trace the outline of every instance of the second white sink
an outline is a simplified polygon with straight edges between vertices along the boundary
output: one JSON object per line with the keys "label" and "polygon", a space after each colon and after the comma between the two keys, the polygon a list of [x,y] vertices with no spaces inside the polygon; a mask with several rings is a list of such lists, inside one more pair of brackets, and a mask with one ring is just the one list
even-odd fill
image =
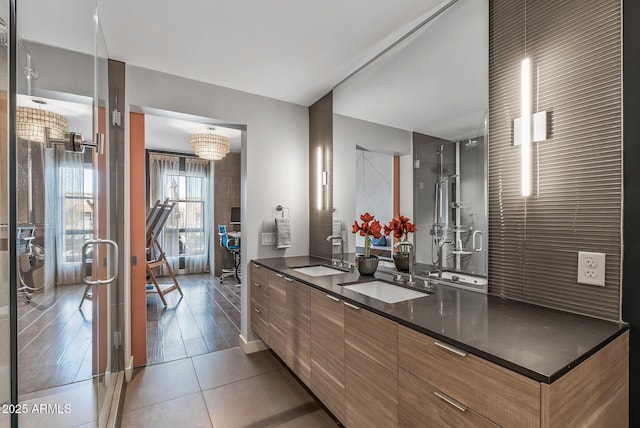
{"label": "second white sink", "polygon": [[314,265],[316,266],[311,266],[296,268],[291,269],[305,275],[313,277],[322,276],[341,274],[345,274],[345,271],[340,270],[321,265]]}
{"label": "second white sink", "polygon": [[427,296],[428,294],[402,287],[397,286],[381,281],[371,281],[343,286],[343,288],[389,303],[395,303]]}

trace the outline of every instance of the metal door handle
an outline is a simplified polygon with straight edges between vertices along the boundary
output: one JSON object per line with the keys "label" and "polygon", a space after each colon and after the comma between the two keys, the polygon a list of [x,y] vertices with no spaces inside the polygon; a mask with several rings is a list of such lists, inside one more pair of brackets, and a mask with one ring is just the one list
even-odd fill
{"label": "metal door handle", "polygon": [[[81,269],[82,275],[82,283],[89,285],[104,285],[112,283],[118,278],[118,247],[117,243],[111,240],[101,239],[96,239],[94,240],[88,240],[83,244],[82,251],[82,264]],[[87,249],[94,245],[107,245],[111,247],[113,252],[112,271],[112,275],[104,280],[90,280],[88,276],[84,276],[86,271],[87,263]]]}
{"label": "metal door handle", "polygon": [[456,400],[442,393],[440,393],[436,391],[434,391],[434,395],[443,400],[452,406],[463,412],[466,412],[467,408],[467,407],[463,405]]}
{"label": "metal door handle", "polygon": [[467,357],[468,353],[460,349],[442,342],[436,341],[434,341],[434,345],[453,353],[457,355],[463,357]]}

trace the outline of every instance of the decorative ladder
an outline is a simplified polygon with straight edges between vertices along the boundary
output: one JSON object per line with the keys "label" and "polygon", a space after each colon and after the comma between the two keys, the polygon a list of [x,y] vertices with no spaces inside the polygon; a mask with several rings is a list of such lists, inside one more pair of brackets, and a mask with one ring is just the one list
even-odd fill
{"label": "decorative ladder", "polygon": [[[146,265],[148,275],[154,285],[147,285],[147,293],[158,293],[165,307],[167,306],[165,295],[177,289],[182,297],[183,293],[180,287],[177,279],[158,240],[159,236],[163,229],[169,216],[175,205],[175,202],[170,203],[168,197],[163,203],[157,200],[149,212],[146,219],[146,244],[147,258]],[[162,289],[153,270],[162,268],[164,266],[173,281],[173,285]]]}

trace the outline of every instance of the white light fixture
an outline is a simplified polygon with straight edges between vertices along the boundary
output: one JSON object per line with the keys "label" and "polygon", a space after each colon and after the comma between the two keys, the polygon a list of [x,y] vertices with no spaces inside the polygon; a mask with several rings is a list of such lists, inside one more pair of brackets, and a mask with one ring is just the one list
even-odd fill
{"label": "white light fixture", "polygon": [[527,197],[531,195],[531,103],[531,78],[530,59],[526,58],[522,61],[521,68],[521,124],[520,128],[521,164],[521,192],[522,196]]}
{"label": "white light fixture", "polygon": [[316,159],[317,165],[317,209],[322,211],[323,205],[323,199],[324,201],[323,194],[323,178],[325,177],[323,167],[323,156],[322,145],[317,148],[317,154]]}
{"label": "white light fixture", "polygon": [[[49,128],[49,137],[53,139],[63,139],[67,130],[68,124],[67,119],[63,116],[59,114],[44,110],[40,108],[22,107],[18,106],[16,112],[16,130],[18,137],[31,141],[45,143],[45,128]],[[40,106],[47,104],[44,100],[31,100]]]}
{"label": "white light fixture", "polygon": [[[191,136],[190,142],[191,146],[198,157],[210,160],[219,160],[225,157],[230,150],[230,140],[226,137],[211,133],[195,134]],[[207,128],[211,131],[215,130],[215,128]]]}

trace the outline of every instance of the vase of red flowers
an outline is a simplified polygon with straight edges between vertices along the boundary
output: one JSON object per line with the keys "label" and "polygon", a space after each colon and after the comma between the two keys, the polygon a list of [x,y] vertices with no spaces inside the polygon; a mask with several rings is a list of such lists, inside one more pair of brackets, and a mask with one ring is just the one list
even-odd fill
{"label": "vase of red flowers", "polygon": [[364,255],[358,257],[356,260],[358,270],[361,275],[373,275],[377,269],[378,263],[378,257],[370,254],[372,242],[372,238],[379,239],[382,235],[382,226],[378,220],[373,216],[367,212],[360,216],[361,223],[359,225],[356,219],[353,225],[353,234],[358,233],[365,238]]}
{"label": "vase of red flowers", "polygon": [[409,248],[410,244],[408,240],[408,234],[417,231],[415,225],[410,222],[409,218],[399,215],[399,218],[392,220],[389,224],[384,226],[384,232],[387,236],[393,232],[394,238],[399,239],[398,251],[393,254],[394,263],[398,271],[409,272],[410,257]]}

